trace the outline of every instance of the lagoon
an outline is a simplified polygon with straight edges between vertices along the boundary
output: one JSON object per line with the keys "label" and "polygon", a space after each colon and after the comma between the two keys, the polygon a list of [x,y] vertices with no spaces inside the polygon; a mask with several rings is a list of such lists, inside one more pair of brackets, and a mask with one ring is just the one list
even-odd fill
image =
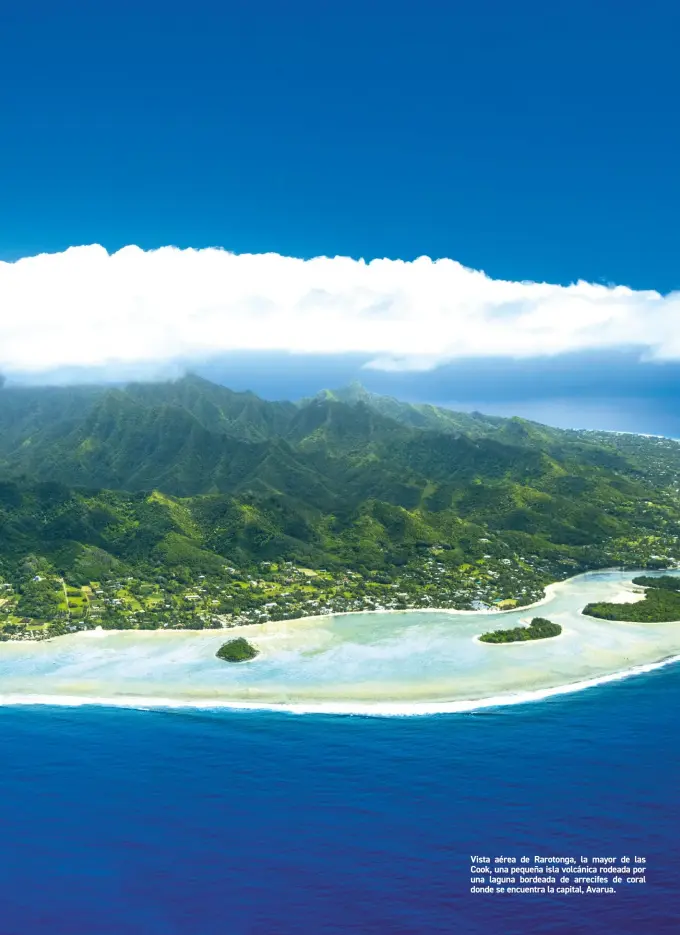
{"label": "lagoon", "polygon": [[103,704],[142,707],[254,708],[319,713],[420,714],[465,710],[525,701],[576,690],[669,663],[680,656],[680,623],[635,624],[586,618],[580,611],[591,600],[639,600],[631,579],[638,573],[607,570],[580,575],[550,587],[540,613],[562,626],[562,634],[554,639],[497,645],[478,642],[479,633],[501,626],[506,629],[531,620],[535,606],[510,612],[479,612],[417,611],[360,613],[275,622],[237,628],[260,652],[255,660],[235,667],[225,664],[214,655],[225,638],[224,631],[88,631],[37,643],[0,643],[0,702],[6,704]]}

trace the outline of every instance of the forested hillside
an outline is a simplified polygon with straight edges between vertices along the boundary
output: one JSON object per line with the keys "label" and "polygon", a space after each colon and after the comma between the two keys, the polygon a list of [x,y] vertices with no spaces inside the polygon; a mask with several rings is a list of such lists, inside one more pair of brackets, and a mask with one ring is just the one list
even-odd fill
{"label": "forested hillside", "polygon": [[548,582],[584,569],[613,565],[663,567],[678,560],[680,446],[667,440],[559,430],[522,420],[461,413],[375,396],[356,385],[299,402],[270,402],[190,376],[174,382],[110,387],[0,389],[0,638],[39,638],[90,626],[201,626],[379,607],[517,605],[535,600]]}
{"label": "forested hillside", "polygon": [[363,574],[420,565],[433,549],[448,572],[476,563],[496,563],[502,579],[505,565],[547,580],[577,569],[613,564],[660,566],[678,558],[680,446],[667,440],[559,430],[526,421],[460,413],[374,396],[356,385],[296,403],[270,402],[190,376],[170,383],[132,385],[122,388],[0,388],[0,555],[10,577],[25,560],[46,562],[54,572],[80,583],[132,572],[143,577],[163,565],[185,576],[233,565],[244,568],[263,561],[287,561],[310,568],[347,569]]}

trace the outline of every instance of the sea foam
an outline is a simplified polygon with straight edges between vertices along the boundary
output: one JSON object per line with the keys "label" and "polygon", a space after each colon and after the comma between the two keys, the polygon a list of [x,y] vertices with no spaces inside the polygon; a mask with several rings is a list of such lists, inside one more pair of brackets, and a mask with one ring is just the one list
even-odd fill
{"label": "sea foam", "polygon": [[680,661],[680,654],[652,663],[638,665],[622,671],[544,689],[501,694],[479,699],[467,700],[421,702],[379,701],[373,703],[346,701],[280,703],[234,700],[194,699],[130,696],[91,697],[74,695],[0,694],[0,706],[61,706],[68,707],[91,706],[120,707],[147,710],[189,709],[280,712],[298,715],[330,715],[384,717],[405,717],[468,713],[483,709],[538,702],[552,697],[570,694],[650,673]]}

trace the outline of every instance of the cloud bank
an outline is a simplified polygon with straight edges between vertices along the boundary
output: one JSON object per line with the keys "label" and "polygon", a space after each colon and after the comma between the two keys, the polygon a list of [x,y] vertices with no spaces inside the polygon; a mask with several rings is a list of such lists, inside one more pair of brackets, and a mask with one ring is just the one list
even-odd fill
{"label": "cloud bank", "polygon": [[238,255],[217,249],[185,250],[169,247],[147,252],[132,245],[112,254],[96,244],[0,264],[0,371],[39,374],[61,367],[107,368],[111,373],[179,360],[201,362],[230,351],[279,351],[308,354],[363,354],[374,369],[429,370],[456,359],[488,356],[525,358],[591,350],[639,348],[648,359],[680,360],[680,292],[664,296],[657,292],[580,282],[568,286],[496,280],[449,259],[358,261],[343,257],[304,260],[272,254]]}

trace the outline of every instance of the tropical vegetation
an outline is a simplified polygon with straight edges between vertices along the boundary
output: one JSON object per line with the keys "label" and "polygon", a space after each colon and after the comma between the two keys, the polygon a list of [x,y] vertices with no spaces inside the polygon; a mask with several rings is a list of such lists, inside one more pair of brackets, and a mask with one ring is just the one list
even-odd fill
{"label": "tropical vegetation", "polygon": [[675,591],[680,591],[680,577],[665,575],[657,576],[638,576],[632,579],[632,583],[638,586]]}
{"label": "tropical vegetation", "polygon": [[523,606],[541,597],[546,584],[584,570],[610,566],[657,569],[672,566],[680,559],[680,445],[667,439],[560,430],[530,422],[405,403],[369,393],[357,385],[297,402],[272,402],[191,376],[176,381],[123,387],[0,388],[0,638],[43,638],[88,627],[214,627],[351,610],[440,606],[460,609]]}
{"label": "tropical vegetation", "polygon": [[479,638],[481,642],[492,643],[506,643],[538,640],[558,636],[562,631],[562,626],[544,618],[537,617],[532,619],[530,626],[521,626],[509,629],[500,629],[482,634]]}
{"label": "tropical vegetation", "polygon": [[657,578],[645,576],[633,579],[634,583],[651,582],[645,584],[645,597],[642,601],[621,603],[602,602],[588,603],[582,612],[588,616],[611,620],[651,623],[680,621],[680,579],[665,576]]}
{"label": "tropical vegetation", "polygon": [[217,651],[216,656],[225,661],[235,663],[253,660],[259,653],[245,638],[242,637],[226,641]]}

